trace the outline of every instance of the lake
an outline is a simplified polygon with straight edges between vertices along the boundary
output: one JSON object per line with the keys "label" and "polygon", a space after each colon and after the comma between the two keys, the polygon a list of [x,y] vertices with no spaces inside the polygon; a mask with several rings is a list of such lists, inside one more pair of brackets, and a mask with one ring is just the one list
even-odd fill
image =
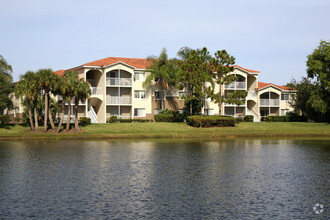
{"label": "lake", "polygon": [[261,140],[257,139],[241,140],[147,140],[109,141],[46,141],[0,142],[0,219],[23,219],[31,218],[54,219],[99,219],[103,218],[118,219],[218,219],[222,218],[237,219],[293,219],[330,218],[329,203],[329,169],[330,148],[328,140]]}

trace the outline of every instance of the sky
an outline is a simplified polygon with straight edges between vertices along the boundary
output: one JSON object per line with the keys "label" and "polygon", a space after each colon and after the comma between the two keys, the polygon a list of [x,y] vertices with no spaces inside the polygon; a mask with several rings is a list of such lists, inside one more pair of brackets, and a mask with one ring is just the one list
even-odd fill
{"label": "sky", "polygon": [[0,53],[13,68],[14,81],[18,80],[20,75],[30,70],[35,71],[42,68],[51,68],[55,71],[61,69],[66,69],[81,65],[88,62],[108,57],[120,57],[143,58],[152,55],[158,55],[164,46],[170,58],[175,57],[180,47],[187,46],[194,49],[205,47],[213,54],[218,50],[226,49],[228,53],[236,58],[236,64],[243,67],[260,71],[259,81],[284,85],[294,79],[300,80],[306,73],[306,65],[307,57],[319,44],[321,39],[330,41],[330,0],[225,0],[179,0],[173,1],[135,0],[28,0],[1,0],[0,15]]}

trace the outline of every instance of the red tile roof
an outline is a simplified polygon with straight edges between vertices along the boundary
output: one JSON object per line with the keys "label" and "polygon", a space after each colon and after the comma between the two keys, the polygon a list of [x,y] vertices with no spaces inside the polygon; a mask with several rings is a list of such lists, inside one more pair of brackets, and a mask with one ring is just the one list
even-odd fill
{"label": "red tile roof", "polygon": [[[141,58],[131,58],[113,57],[109,57],[102,59],[86,63],[79,67],[88,66],[106,66],[120,62],[122,62],[139,69],[147,69],[148,65],[148,63],[147,59]],[[260,71],[253,70],[244,68],[240,66],[236,65],[233,66],[236,68],[241,69],[251,73],[260,73]],[[63,70],[59,70],[55,72],[57,74],[63,76],[65,71]]]}
{"label": "red tile roof", "polygon": [[63,76],[65,72],[65,70],[57,70],[59,71],[55,71],[54,73],[60,76]]}
{"label": "red tile roof", "polygon": [[244,68],[240,66],[236,65],[233,66],[236,68],[242,69],[248,72],[255,73],[260,73],[260,71],[253,70]]}
{"label": "red tile roof", "polygon": [[268,86],[274,86],[283,90],[295,90],[294,88],[282,86],[276,85],[272,83],[270,83],[258,82],[258,89],[260,89],[264,88]]}
{"label": "red tile roof", "polygon": [[107,58],[106,58],[83,64],[83,66],[107,66],[118,62],[122,62],[134,67],[141,69],[146,69],[147,67],[147,59],[139,58],[127,58],[113,57],[109,57]]}

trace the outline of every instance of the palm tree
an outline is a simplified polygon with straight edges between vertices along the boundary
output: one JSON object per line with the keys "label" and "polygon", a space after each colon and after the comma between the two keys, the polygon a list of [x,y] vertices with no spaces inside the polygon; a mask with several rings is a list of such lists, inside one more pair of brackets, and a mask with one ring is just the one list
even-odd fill
{"label": "palm tree", "polygon": [[32,130],[34,131],[35,129],[33,122],[32,109],[32,103],[34,99],[35,95],[36,81],[36,76],[34,72],[30,71],[28,71],[25,75],[21,75],[20,78],[20,82],[17,83],[15,87],[15,93],[16,97],[20,97],[21,98],[27,103],[28,107],[28,111],[31,129]]}
{"label": "palm tree", "polygon": [[58,125],[57,133],[59,133],[63,122],[65,110],[65,103],[68,98],[67,98],[69,87],[69,85],[67,81],[65,76],[61,77],[58,78],[59,82],[61,85],[58,89],[57,93],[62,96],[61,105],[61,117],[60,121]]}
{"label": "palm tree", "polygon": [[149,74],[146,78],[144,83],[143,84],[144,87],[148,87],[152,86],[152,82],[155,81],[156,83],[156,87],[160,88],[161,92],[160,98],[161,100],[161,109],[164,110],[165,108],[166,91],[171,87],[174,87],[176,83],[176,78],[178,70],[178,66],[176,61],[174,60],[169,60],[168,57],[167,52],[165,48],[163,48],[159,56],[160,57],[150,56],[147,58],[147,62],[152,64],[146,70]]}
{"label": "palm tree", "polygon": [[75,87],[76,87],[78,83],[76,82],[79,80],[78,73],[75,71],[66,71],[64,75],[66,83],[67,90],[66,91],[66,100],[68,103],[68,115],[67,120],[66,129],[68,132],[70,128],[70,124],[71,106],[71,101],[74,96],[74,93],[76,89]]}
{"label": "palm tree", "polygon": [[45,99],[45,103],[44,120],[44,130],[46,133],[47,129],[48,116],[50,121],[52,129],[55,129],[55,126],[53,122],[52,117],[49,111],[49,98],[50,92],[55,91],[59,85],[57,83],[57,77],[58,77],[56,74],[55,75],[51,69],[41,69],[37,72],[38,78],[38,86],[40,90],[43,90]]}
{"label": "palm tree", "polygon": [[[78,107],[79,101],[85,101],[86,99],[89,95],[91,93],[89,84],[87,83],[82,79],[78,79],[77,84],[77,85],[75,88],[74,94],[75,112],[75,130],[80,131],[78,120]],[[78,77],[78,74],[77,75]]]}

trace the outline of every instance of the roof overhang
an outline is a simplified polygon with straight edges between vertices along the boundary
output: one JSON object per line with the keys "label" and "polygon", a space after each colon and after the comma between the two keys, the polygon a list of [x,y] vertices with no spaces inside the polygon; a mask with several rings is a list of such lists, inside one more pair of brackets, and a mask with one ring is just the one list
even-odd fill
{"label": "roof overhang", "polygon": [[262,88],[258,89],[255,90],[260,91],[262,91],[263,90],[271,87],[284,92],[290,92],[288,93],[292,92],[290,93],[294,92],[298,92],[295,90],[288,90],[282,89],[276,86],[271,84],[272,85],[268,85]]}

